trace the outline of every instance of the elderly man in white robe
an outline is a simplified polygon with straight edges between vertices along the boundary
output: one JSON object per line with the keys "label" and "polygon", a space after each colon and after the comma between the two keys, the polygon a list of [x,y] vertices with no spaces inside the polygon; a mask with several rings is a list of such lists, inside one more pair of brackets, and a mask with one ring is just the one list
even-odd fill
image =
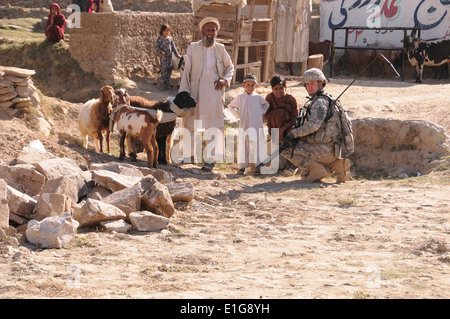
{"label": "elderly man in white robe", "polygon": [[196,99],[197,103],[194,113],[183,118],[182,125],[180,147],[180,152],[184,162],[190,162],[192,157],[197,161],[201,161],[195,152],[198,147],[196,133],[205,131],[206,149],[203,156],[206,162],[201,170],[212,171],[216,162],[224,161],[225,147],[223,106],[225,89],[229,87],[234,71],[232,61],[223,44],[215,42],[220,26],[219,20],[212,18],[204,18],[199,24],[203,40],[189,44],[185,58],[185,67],[178,92],[187,91]]}

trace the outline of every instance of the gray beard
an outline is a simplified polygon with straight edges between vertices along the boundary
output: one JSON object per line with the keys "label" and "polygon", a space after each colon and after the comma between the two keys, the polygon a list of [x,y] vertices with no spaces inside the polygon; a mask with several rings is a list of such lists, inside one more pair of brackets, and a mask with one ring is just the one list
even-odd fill
{"label": "gray beard", "polygon": [[211,47],[215,43],[215,39],[214,38],[212,39],[206,37],[206,35],[203,35],[202,40],[203,45],[207,47]]}

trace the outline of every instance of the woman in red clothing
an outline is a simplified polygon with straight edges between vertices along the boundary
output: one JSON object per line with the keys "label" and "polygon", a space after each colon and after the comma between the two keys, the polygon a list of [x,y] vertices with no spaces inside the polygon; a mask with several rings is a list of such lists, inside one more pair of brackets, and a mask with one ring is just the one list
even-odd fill
{"label": "woman in red clothing", "polygon": [[270,82],[272,88],[272,92],[266,96],[266,100],[268,101],[270,106],[264,116],[267,121],[267,125],[269,130],[269,134],[271,134],[271,128],[279,128],[279,142],[282,143],[286,135],[294,128],[298,114],[298,111],[296,99],[291,95],[286,92],[286,80],[281,75],[275,75]]}
{"label": "woman in red clothing", "polygon": [[50,6],[50,13],[48,17],[45,33],[45,35],[48,41],[55,43],[65,39],[64,37],[66,22],[66,20],[64,16],[61,12],[59,5],[53,2]]}

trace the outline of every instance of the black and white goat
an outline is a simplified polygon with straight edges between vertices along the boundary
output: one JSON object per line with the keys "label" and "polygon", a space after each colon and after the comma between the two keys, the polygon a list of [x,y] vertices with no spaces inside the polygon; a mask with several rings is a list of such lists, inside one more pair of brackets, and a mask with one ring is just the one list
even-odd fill
{"label": "black and white goat", "polygon": [[412,66],[415,67],[416,73],[416,83],[422,83],[423,70],[424,66],[438,66],[446,64],[450,62],[450,40],[434,41],[425,41],[415,36],[416,30],[413,30],[411,34],[400,41],[404,43],[404,50]]}

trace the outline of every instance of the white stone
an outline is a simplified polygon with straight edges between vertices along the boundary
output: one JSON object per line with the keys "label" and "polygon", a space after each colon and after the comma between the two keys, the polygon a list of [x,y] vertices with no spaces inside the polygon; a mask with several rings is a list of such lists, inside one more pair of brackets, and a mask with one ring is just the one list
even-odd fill
{"label": "white stone", "polygon": [[26,237],[29,242],[43,248],[61,248],[67,245],[70,241],[74,239],[76,230],[79,224],[76,220],[72,219],[70,212],[67,212],[59,216],[47,217],[41,221],[31,220],[27,226]]}
{"label": "white stone", "polygon": [[134,227],[130,224],[121,219],[117,220],[104,221],[100,222],[100,226],[102,226],[105,230],[110,231],[114,231],[118,233],[127,233],[130,228]]}

